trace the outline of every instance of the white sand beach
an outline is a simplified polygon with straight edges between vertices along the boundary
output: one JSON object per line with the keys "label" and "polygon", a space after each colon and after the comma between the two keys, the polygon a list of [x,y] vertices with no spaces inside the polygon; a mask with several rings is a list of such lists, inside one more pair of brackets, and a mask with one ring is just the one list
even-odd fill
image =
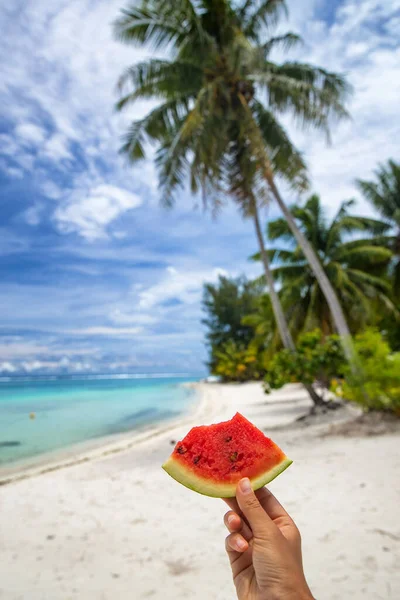
{"label": "white sand beach", "polygon": [[[323,600],[400,599],[400,471],[399,434],[372,436],[322,436],[329,425],[293,428],[290,424],[309,409],[309,401],[300,386],[288,386],[268,396],[264,395],[260,383],[241,385],[199,384],[198,389],[202,396],[197,412],[172,429],[140,441],[122,450],[123,444],[103,457],[99,452],[88,461],[5,485],[0,488],[0,598],[6,600],[184,600],[233,600],[235,596],[224,548],[225,530],[222,519],[226,509],[222,501],[200,496],[177,484],[159,467],[172,450],[171,442],[184,436],[191,425],[229,419],[238,409],[274,439],[295,462],[289,470],[271,484],[271,488],[294,518],[302,531],[306,572],[314,597]],[[329,418],[352,418],[353,411],[340,411]]]}

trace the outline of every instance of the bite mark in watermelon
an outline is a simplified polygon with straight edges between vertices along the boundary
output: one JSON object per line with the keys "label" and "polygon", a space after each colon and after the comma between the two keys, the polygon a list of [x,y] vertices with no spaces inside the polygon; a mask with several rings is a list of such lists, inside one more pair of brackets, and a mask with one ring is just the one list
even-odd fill
{"label": "bite mark in watermelon", "polygon": [[177,481],[187,487],[201,494],[213,497],[226,498],[235,496],[237,483],[242,477],[249,477],[254,490],[258,489],[270,482],[288,467],[292,462],[276,444],[244,417],[239,412],[229,421],[207,426],[200,426],[192,428],[184,439],[176,444],[175,448],[168,460],[162,465],[164,470]]}

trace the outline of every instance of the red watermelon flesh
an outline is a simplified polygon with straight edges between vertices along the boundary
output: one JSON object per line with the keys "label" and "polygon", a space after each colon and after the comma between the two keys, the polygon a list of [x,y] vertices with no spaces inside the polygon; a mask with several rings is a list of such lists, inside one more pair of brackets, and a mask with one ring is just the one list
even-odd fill
{"label": "red watermelon flesh", "polygon": [[292,462],[276,444],[238,412],[231,420],[217,424],[194,427],[183,440],[177,443],[173,452],[170,457],[163,466],[166,472],[179,482],[189,488],[202,494],[215,497],[235,497],[237,482],[243,477],[247,477],[251,480],[253,489],[258,489],[268,483],[289,466]]}

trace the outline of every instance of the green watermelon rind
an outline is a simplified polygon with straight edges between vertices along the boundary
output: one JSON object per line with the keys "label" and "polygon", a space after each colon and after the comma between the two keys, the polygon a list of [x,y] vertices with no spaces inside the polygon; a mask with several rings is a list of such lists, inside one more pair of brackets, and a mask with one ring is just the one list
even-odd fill
{"label": "green watermelon rind", "polygon": [[[186,487],[200,494],[211,497],[220,498],[226,498],[235,497],[236,493],[237,483],[217,483],[209,481],[203,477],[197,475],[182,464],[172,456],[162,465],[163,469],[174,479]],[[279,463],[272,468],[254,478],[250,478],[253,490],[259,489],[272,481],[292,464],[292,460],[285,456]],[[245,472],[242,477],[246,477]]]}

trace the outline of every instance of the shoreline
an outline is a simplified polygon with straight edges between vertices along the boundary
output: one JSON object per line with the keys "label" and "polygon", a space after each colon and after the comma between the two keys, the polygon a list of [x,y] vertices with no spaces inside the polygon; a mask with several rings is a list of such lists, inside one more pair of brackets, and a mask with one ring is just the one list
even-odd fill
{"label": "shoreline", "polygon": [[[239,391],[252,396],[257,389],[257,407],[271,405],[275,402],[279,405],[286,403],[300,404],[299,409],[295,416],[301,416],[307,414],[310,407],[308,396],[300,384],[290,384],[274,392],[273,398],[278,400],[270,400],[271,395],[264,394],[258,382],[235,383],[229,384],[199,381],[200,382],[186,382],[179,385],[192,389],[193,397],[189,407],[178,416],[153,424],[148,424],[128,432],[119,433],[78,443],[64,448],[16,462],[0,468],[0,487],[56,471],[107,458],[112,455],[126,453],[145,443],[157,442],[168,435],[172,438],[181,437],[173,434],[182,429],[184,436],[191,427],[201,424],[208,424],[230,419],[236,411],[243,411],[243,402],[239,402],[228,414],[231,404],[231,396],[235,396]],[[302,428],[295,423],[289,412],[287,419],[279,413],[279,418],[268,427],[270,432],[279,432],[285,424],[288,429],[300,432]],[[330,414],[329,423],[352,419],[359,413],[348,406],[345,416]],[[327,424],[316,422],[312,425],[313,430],[324,429]],[[218,404],[215,401],[215,395],[220,395]],[[251,410],[246,413],[251,418]],[[304,427],[303,434],[309,429]]]}
{"label": "shoreline", "polygon": [[[17,481],[0,489],[0,537],[2,541],[2,560],[0,564],[0,596],[12,600],[43,600],[43,595],[54,600],[83,597],[87,600],[130,600],[134,597],[155,600],[229,600],[235,595],[224,545],[226,533],[222,517],[227,508],[222,501],[197,494],[180,485],[166,474],[161,466],[170,453],[173,441],[181,439],[191,426],[226,420],[239,411],[276,442],[293,462],[291,467],[271,483],[271,489],[294,519],[302,532],[305,570],[313,595],[331,600],[349,596],[355,600],[400,598],[400,531],[396,527],[400,497],[400,457],[397,451],[400,432],[379,436],[346,434],[322,437],[321,432],[340,420],[355,421],[354,411],[328,411],[325,420],[305,427],[291,427],[298,417],[310,411],[310,400],[301,386],[290,385],[266,397],[259,383],[236,385],[199,383],[194,386],[200,395],[187,415],[145,438],[128,440],[128,446],[121,444],[113,452],[111,447],[88,460]],[[209,577],[211,555],[213,576]]]}
{"label": "shoreline", "polygon": [[17,461],[9,463],[9,465],[0,466],[0,487],[19,481],[102,458],[114,454],[127,451],[142,443],[159,437],[181,426],[193,424],[198,420],[209,415],[210,411],[207,400],[208,396],[202,386],[214,384],[198,382],[186,382],[179,385],[191,389],[194,397],[190,402],[190,407],[178,416],[157,423],[144,425],[128,432],[119,433],[78,443],[70,446]]}

